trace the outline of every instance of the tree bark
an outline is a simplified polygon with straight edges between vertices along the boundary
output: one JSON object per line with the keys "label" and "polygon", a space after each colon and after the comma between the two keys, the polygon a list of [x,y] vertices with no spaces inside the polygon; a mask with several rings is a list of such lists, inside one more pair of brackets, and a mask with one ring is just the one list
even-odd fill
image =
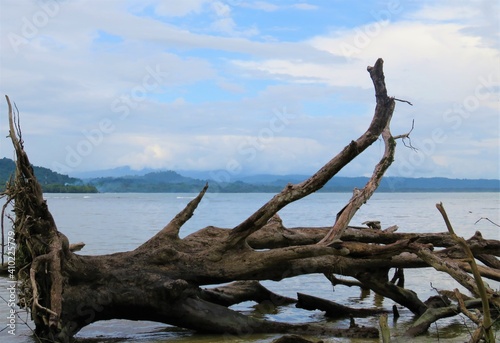
{"label": "tree bark", "polygon": [[[394,227],[387,230],[349,228],[348,223],[356,211],[373,193],[393,159],[396,144],[389,127],[395,104],[394,98],[388,96],[383,71],[383,62],[380,58],[368,71],[375,87],[376,107],[372,121],[365,133],[348,145],[306,181],[295,185],[290,184],[249,217],[233,228],[206,227],[181,239],[178,234],[184,223],[189,220],[205,194],[208,184],[190,203],[153,237],[132,251],[98,256],[87,256],[74,253],[66,237],[59,232],[47,206],[22,143],[21,132],[8,96],[10,135],[17,157],[15,178],[4,194],[9,202],[14,202],[14,227],[19,257],[17,267],[21,302],[29,309],[36,326],[35,334],[44,339],[63,342],[69,341],[83,327],[99,320],[116,319],[151,320],[203,332],[230,334],[276,332],[341,336],[377,337],[379,331],[374,328],[340,329],[324,324],[290,324],[256,319],[231,310],[227,306],[244,300],[269,301],[278,306],[294,301],[263,289],[255,280],[281,280],[292,276],[316,273],[344,275],[355,277],[363,287],[389,297],[419,315],[427,312],[427,307],[412,291],[389,282],[387,274],[391,268],[417,268],[441,265],[453,265],[452,276],[469,285],[470,278],[462,277],[463,269],[453,260],[464,256],[448,233],[430,234],[412,234],[396,233]],[[276,213],[285,206],[318,190],[352,160],[383,135],[385,153],[375,168],[372,177],[363,190],[356,192],[339,214],[333,227],[285,229]],[[499,255],[499,241],[475,238],[468,241],[472,253],[486,260]],[[230,285],[206,290],[202,286],[235,282]],[[446,248],[434,253],[433,247]]]}
{"label": "tree bark", "polygon": [[325,316],[332,318],[353,317],[364,317],[373,316],[378,314],[387,313],[387,311],[382,309],[374,308],[367,309],[363,308],[359,309],[350,307],[343,305],[330,301],[309,295],[298,293],[298,301],[296,305],[299,308],[310,310],[316,310],[325,311]]}

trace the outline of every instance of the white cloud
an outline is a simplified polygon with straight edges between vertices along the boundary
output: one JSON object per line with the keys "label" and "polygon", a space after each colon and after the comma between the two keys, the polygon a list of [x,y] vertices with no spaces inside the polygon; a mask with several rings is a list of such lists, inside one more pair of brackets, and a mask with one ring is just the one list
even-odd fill
{"label": "white cloud", "polygon": [[154,135],[142,136],[133,136],[127,135],[121,143],[123,151],[127,151],[118,160],[118,165],[128,165],[136,169],[146,167],[170,169],[197,170],[206,170],[223,169],[229,166],[239,173],[263,173],[270,170],[280,173],[285,173],[291,168],[301,168],[304,163],[311,163],[325,152],[321,144],[312,139],[306,138],[284,137],[272,137],[225,135],[193,135],[158,136]]}
{"label": "white cloud", "polygon": [[442,4],[440,5],[433,5],[425,4],[418,12],[412,13],[411,17],[418,20],[422,20],[429,21],[429,20],[438,22],[447,21],[453,22],[462,21],[465,19],[471,19],[477,16],[481,11],[477,8],[471,7],[453,6],[453,7]]}
{"label": "white cloud", "polygon": [[180,1],[155,1],[154,4],[155,13],[162,16],[172,17],[179,16],[185,16],[192,13],[200,13],[202,10],[205,4],[210,3],[210,0],[184,0]]}
{"label": "white cloud", "polygon": [[[391,89],[405,95],[422,97],[429,101],[458,101],[473,93],[481,78],[494,78],[498,83],[499,77],[498,60],[500,56],[496,49],[479,44],[481,38],[461,33],[462,26],[451,24],[428,24],[408,22],[400,22],[392,24],[379,25],[379,34],[371,38],[365,33],[370,31],[365,27],[350,31],[334,32],[329,36],[319,36],[309,40],[313,48],[326,51],[336,56],[344,55],[346,63],[341,66],[331,64],[310,62],[297,59],[266,59],[259,61],[233,61],[240,67],[269,75],[281,79],[293,79],[298,82],[321,82],[335,86],[372,87],[370,80],[366,78],[365,68],[379,57],[383,57],[386,62],[386,70],[391,80]],[[453,68],[450,68],[450,61],[453,61]],[[489,92],[493,91],[490,87]]]}
{"label": "white cloud", "polygon": [[273,12],[281,10],[290,8],[298,10],[315,10],[319,9],[319,6],[314,5],[307,3],[303,3],[283,4],[277,5],[273,3],[264,1],[255,1],[253,2],[247,2],[242,4],[242,6],[256,10],[259,10],[267,12]]}
{"label": "white cloud", "polygon": [[[118,158],[117,162],[121,165],[127,165],[134,169],[140,170],[145,167],[158,168],[163,168],[173,161],[174,155],[171,150],[173,150],[171,145],[168,146],[168,150],[161,146],[157,143],[153,143],[144,147],[142,152],[130,152],[123,156]],[[137,145],[135,145],[136,149],[137,151]]]}
{"label": "white cloud", "polygon": [[291,6],[291,7],[296,9],[303,10],[318,10],[319,8],[318,6],[307,3],[297,3],[292,5]]}
{"label": "white cloud", "polygon": [[217,16],[223,17],[227,17],[231,15],[231,9],[228,5],[223,3],[219,1],[216,1],[211,4],[212,9],[213,9]]}
{"label": "white cloud", "polygon": [[[97,11],[85,1],[61,2],[57,12],[27,38],[23,37],[24,18],[29,21],[41,10],[38,2],[29,2],[22,6],[16,1],[7,2],[0,15],[2,26],[0,67],[2,82],[0,92],[11,96],[19,105],[27,148],[36,163],[50,167],[53,162],[66,163],[69,148],[74,150],[88,138],[81,130],[95,130],[103,119],[110,119],[115,127],[71,170],[86,170],[130,164],[137,168],[144,166],[190,169],[220,169],[233,157],[247,171],[274,172],[312,171],[367,128],[373,113],[373,87],[365,68],[383,56],[389,93],[414,103],[413,107],[398,103],[393,122],[394,133],[404,133],[415,119],[414,141],[424,146],[434,129],[441,129],[448,138],[413,169],[414,176],[451,175],[495,175],[498,169],[498,125],[492,125],[498,121],[499,56],[490,9],[461,2],[459,10],[451,2],[441,1],[412,13],[402,3],[402,12],[386,21],[369,23],[347,30],[312,22],[319,34],[304,40],[293,39],[266,41],[265,33],[274,30],[263,20],[242,28],[237,15],[245,15],[247,2],[204,1],[168,2],[151,0],[129,8],[117,1],[101,2]],[[273,16],[283,15],[286,9],[313,10],[314,6],[304,3],[284,4],[270,1],[250,3]],[[262,133],[269,129],[276,110],[285,108],[291,115],[284,130],[274,132],[272,141],[266,142]],[[355,160],[349,170],[356,175],[371,173],[373,158]],[[250,150],[242,154],[238,147],[259,139],[260,134],[264,143],[253,147],[256,153],[251,160]],[[409,151],[399,149],[396,164],[410,160]],[[12,46],[10,32],[24,38],[21,44]],[[9,144],[0,144],[1,154],[11,156]],[[160,82],[155,86],[150,74],[157,68]],[[0,126],[5,137],[5,118],[0,115]],[[465,161],[459,156],[462,151],[471,153]],[[353,47],[352,54],[345,56],[347,46]],[[126,106],[128,113],[116,108]]]}
{"label": "white cloud", "polygon": [[263,10],[261,11],[271,12],[279,10],[281,8],[277,5],[273,4],[269,2],[260,1],[256,1],[254,2],[248,3],[244,3],[243,6],[249,8],[257,10]]}

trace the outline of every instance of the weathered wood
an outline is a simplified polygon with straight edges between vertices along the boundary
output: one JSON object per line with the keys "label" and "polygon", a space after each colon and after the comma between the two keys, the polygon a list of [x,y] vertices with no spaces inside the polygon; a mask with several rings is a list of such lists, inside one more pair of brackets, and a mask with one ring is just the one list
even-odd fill
{"label": "weathered wood", "polygon": [[378,294],[393,300],[399,304],[404,306],[414,313],[417,314],[422,314],[427,310],[427,306],[420,300],[415,292],[406,289],[393,284],[389,281],[387,276],[388,270],[384,268],[379,269],[369,270],[356,272],[356,278],[362,283]]}
{"label": "weathered wood", "polygon": [[[460,305],[452,305],[452,306],[436,308],[430,308],[425,311],[411,326],[405,333],[406,336],[414,337],[426,333],[431,324],[439,319],[454,316],[460,313]],[[474,300],[465,301],[466,308],[476,308],[482,306],[480,299],[472,299]]]}
{"label": "weathered wood", "polygon": [[[467,257],[467,261],[470,265],[470,268],[476,282],[478,293],[482,300],[483,316],[482,327],[484,330],[484,337],[487,343],[493,343],[495,339],[492,327],[492,322],[489,304],[491,295],[494,294],[484,283],[482,279],[481,274],[476,263],[475,258],[467,242],[463,238],[456,235],[446,212],[442,203],[440,203],[435,205],[442,215],[449,232],[452,237],[463,250]],[[460,300],[460,305],[463,310],[464,307],[464,303]],[[497,298],[496,304],[500,305]],[[456,297],[460,298],[458,293]]]}
{"label": "weathered wood", "polygon": [[307,339],[297,335],[286,335],[272,341],[272,343],[315,343],[314,341]]}
{"label": "weathered wood", "polygon": [[366,289],[363,284],[358,281],[341,279],[337,278],[334,274],[330,273],[324,273],[325,277],[329,280],[332,285],[332,286],[341,285],[347,286],[350,287],[358,287],[364,289]]}
{"label": "weathered wood", "polygon": [[85,243],[81,242],[77,242],[79,243],[74,243],[69,245],[69,250],[72,252],[77,252],[83,249],[85,245]]}
{"label": "weathered wood", "polygon": [[365,317],[383,313],[387,313],[387,311],[383,309],[373,308],[362,308],[358,309],[339,304],[332,301],[301,293],[297,293],[298,301],[296,307],[305,309],[310,310],[316,310],[324,311],[326,316],[331,318],[356,317]]}
{"label": "weathered wood", "polygon": [[390,343],[391,341],[390,335],[390,331],[387,320],[387,314],[382,314],[379,318],[379,324],[382,336],[382,342],[385,343]]}
{"label": "weathered wood", "polygon": [[201,295],[202,298],[207,301],[225,306],[229,306],[247,301],[254,301],[258,303],[269,302],[275,306],[280,306],[297,302],[298,300],[279,295],[269,290],[260,284],[258,281],[253,280],[251,281],[240,281],[234,282],[228,285],[208,289],[204,289]]}
{"label": "weathered wood", "polygon": [[[346,165],[362,152],[375,142],[385,129],[387,131],[394,109],[395,103],[393,98],[388,97],[383,70],[383,59],[378,59],[373,67],[367,67],[375,88],[376,102],[375,112],[371,123],[367,130],[356,141],[352,141],[343,150],[328,162],[318,171],[308,179],[296,185],[288,184],[283,190],[244,221],[234,228],[229,238],[232,245],[243,243],[247,237],[264,226],[272,216],[288,204],[304,197],[320,189],[335,175]],[[386,170],[380,170],[382,174]]]}
{"label": "weathered wood", "polygon": [[[476,280],[459,267],[459,262],[439,257],[438,254],[433,254],[427,247],[417,244],[412,243],[410,245],[415,253],[423,260],[437,270],[445,272],[454,278],[458,282],[478,297],[480,293]],[[489,287],[485,287],[485,291],[490,297],[496,292]]]}
{"label": "weathered wood", "polygon": [[483,263],[487,266],[494,269],[500,270],[500,260],[494,256],[493,255],[483,254],[478,254],[476,255],[475,255],[477,259]]}

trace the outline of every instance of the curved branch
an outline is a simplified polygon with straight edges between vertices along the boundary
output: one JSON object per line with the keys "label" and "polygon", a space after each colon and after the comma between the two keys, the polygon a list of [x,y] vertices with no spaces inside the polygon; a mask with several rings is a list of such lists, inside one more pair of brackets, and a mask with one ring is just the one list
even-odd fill
{"label": "curved branch", "polygon": [[465,239],[456,235],[446,212],[442,203],[436,204],[436,206],[445,221],[448,231],[452,237],[465,252],[473,275],[476,282],[478,293],[482,300],[483,314],[483,325],[485,332],[485,337],[486,341],[493,342],[494,340],[494,334],[491,326],[492,324],[489,303],[489,297],[487,293],[487,289],[482,279],[481,274],[476,263],[475,258]]}
{"label": "curved branch", "polygon": [[[378,187],[383,176],[394,160],[395,151],[396,145],[395,140],[401,138],[403,139],[408,138],[414,127],[414,122],[413,120],[411,130],[406,134],[393,137],[390,131],[390,122],[392,115],[388,119],[385,127],[381,134],[383,139],[385,148],[384,153],[378,164],[375,167],[372,176],[365,186],[362,190],[355,189],[353,195],[346,206],[338,212],[334,225],[328,233],[318,244],[327,245],[339,240],[357,211],[371,197]],[[394,102],[392,106],[392,112],[394,109]]]}
{"label": "curved branch", "polygon": [[278,194],[248,218],[233,229],[229,237],[227,242],[229,246],[233,245],[240,244],[250,235],[264,226],[271,217],[281,209],[290,203],[300,199],[320,189],[335,175],[345,166],[374,142],[375,142],[389,122],[393,112],[395,105],[394,99],[387,96],[387,92],[383,70],[383,59],[378,59],[373,67],[367,67],[374,85],[377,105],[376,106],[374,116],[370,125],[366,132],[357,139],[349,144],[338,154],[310,178],[299,184],[295,185],[289,184]]}
{"label": "curved branch", "polygon": [[340,239],[345,230],[357,211],[373,194],[378,187],[381,180],[385,172],[393,162],[396,144],[390,132],[390,118],[387,122],[386,126],[382,132],[382,136],[385,144],[385,151],[382,158],[376,166],[370,179],[362,190],[355,189],[354,193],[347,205],[337,214],[336,221],[332,228],[318,244],[323,245],[327,245]]}
{"label": "curved branch", "polygon": [[181,227],[191,218],[195,210],[201,201],[206,192],[208,188],[208,183],[206,183],[202,190],[197,197],[189,202],[183,210],[176,215],[162,231],[168,235],[172,237],[178,237],[179,232]]}
{"label": "curved branch", "polygon": [[194,212],[201,201],[206,192],[208,188],[208,182],[206,184],[196,198],[195,198],[188,203],[183,210],[182,210],[160,231],[154,236],[138,248],[144,247],[148,246],[154,242],[157,243],[165,238],[170,239],[179,239],[179,232],[182,226],[193,216]]}
{"label": "curved branch", "polygon": [[[427,331],[431,324],[439,319],[454,316],[461,312],[461,308],[460,305],[452,305],[447,307],[435,308],[428,308],[411,326],[405,333],[405,336],[413,337],[418,336],[423,334]],[[481,299],[472,299],[464,302],[465,308],[475,308],[481,306]]]}

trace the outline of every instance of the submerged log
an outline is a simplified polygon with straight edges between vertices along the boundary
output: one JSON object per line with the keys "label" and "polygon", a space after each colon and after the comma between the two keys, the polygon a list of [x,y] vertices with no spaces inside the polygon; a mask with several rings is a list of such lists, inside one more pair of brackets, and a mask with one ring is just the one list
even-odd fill
{"label": "submerged log", "polygon": [[355,317],[365,317],[389,312],[383,309],[374,308],[370,309],[364,308],[359,309],[350,307],[343,305],[324,299],[301,293],[298,293],[298,301],[296,307],[305,309],[310,310],[319,310],[325,312],[325,316],[332,318]]}
{"label": "submerged log", "polygon": [[297,335],[286,335],[282,337],[273,341],[272,343],[319,343],[323,341],[316,342],[302,337]]}
{"label": "submerged log", "polygon": [[204,289],[201,295],[202,298],[207,301],[225,306],[229,306],[247,301],[254,301],[258,303],[269,302],[275,306],[280,306],[297,302],[297,300],[279,295],[272,292],[263,286],[257,281],[237,281],[225,286],[208,289]]}

